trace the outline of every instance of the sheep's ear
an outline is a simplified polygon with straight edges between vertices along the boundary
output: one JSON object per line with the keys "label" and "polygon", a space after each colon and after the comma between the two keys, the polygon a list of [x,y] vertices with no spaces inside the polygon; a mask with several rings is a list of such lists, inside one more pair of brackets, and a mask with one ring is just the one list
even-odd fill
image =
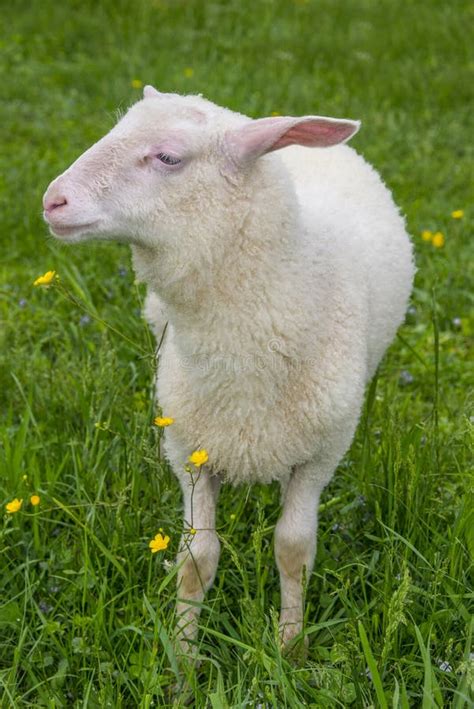
{"label": "sheep's ear", "polygon": [[308,147],[327,147],[346,142],[359,130],[360,122],[336,118],[313,116],[303,117],[274,117],[255,120],[239,128],[229,131],[226,137],[229,151],[236,162],[245,162],[258,157],[266,153],[291,145],[300,145]]}
{"label": "sheep's ear", "polygon": [[158,97],[161,96],[160,92],[156,90],[153,86],[147,84],[144,88],[143,93],[143,97],[146,98]]}

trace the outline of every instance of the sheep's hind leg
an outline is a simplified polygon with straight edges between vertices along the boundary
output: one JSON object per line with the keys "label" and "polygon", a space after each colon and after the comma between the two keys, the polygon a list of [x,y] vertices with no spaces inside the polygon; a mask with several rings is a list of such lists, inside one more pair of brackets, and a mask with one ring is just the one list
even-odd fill
{"label": "sheep's hind leg", "polygon": [[313,566],[316,549],[319,498],[322,490],[330,478],[332,473],[322,475],[314,463],[296,467],[291,477],[284,496],[282,513],[275,529],[275,549],[276,559],[280,574],[281,596],[280,634],[283,646],[292,646],[292,640],[302,631],[304,612],[304,576],[309,576]]}
{"label": "sheep's hind leg", "polygon": [[184,499],[185,527],[177,560],[179,568],[178,573],[177,627],[178,643],[183,654],[193,654],[193,645],[196,640],[200,610],[199,604],[203,601],[206,591],[212,586],[217,568],[220,550],[220,544],[215,529],[215,514],[220,482],[218,478],[204,471],[203,473],[194,474],[194,487],[191,476],[181,481]]}

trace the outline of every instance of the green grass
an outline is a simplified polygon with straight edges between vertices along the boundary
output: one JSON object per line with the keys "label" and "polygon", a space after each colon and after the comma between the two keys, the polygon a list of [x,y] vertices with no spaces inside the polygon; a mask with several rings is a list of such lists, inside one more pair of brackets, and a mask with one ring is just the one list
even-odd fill
{"label": "green grass", "polygon": [[[69,250],[48,239],[41,218],[41,196],[50,180],[113,125],[115,113],[140,97],[130,84],[136,78],[165,90],[202,93],[217,102],[252,115],[316,113],[362,119],[363,127],[353,143],[382,173],[406,216],[416,246],[418,270],[412,308],[370,391],[356,439],[323,498],[316,566],[307,590],[308,660],[296,666],[281,656],[277,641],[278,580],[272,552],[273,529],[278,516],[278,488],[224,489],[217,518],[224,549],[215,586],[206,599],[201,621],[199,669],[188,677],[196,707],[468,707],[474,685],[472,650],[472,565],[474,542],[472,456],[473,372],[467,344],[473,333],[472,162],[473,6],[467,2],[360,0],[201,2],[197,0],[26,2],[3,3],[0,63],[2,78],[1,126],[5,142],[0,157],[1,244],[0,503],[0,707],[169,707],[177,670],[172,641],[175,572],[167,566],[177,549],[181,520],[179,487],[158,453],[158,432],[153,426],[151,338],[138,314],[143,294],[134,284],[126,248],[94,243]],[[89,315],[53,290],[32,289],[34,277],[53,267]],[[173,537],[169,551],[151,556],[146,546],[161,526]],[[447,240],[442,250],[420,240],[421,229],[442,230]],[[14,497],[24,498],[21,512],[3,515],[4,505]],[[26,503],[33,491],[42,497],[38,508]],[[453,209],[465,209],[464,219],[452,220]]]}

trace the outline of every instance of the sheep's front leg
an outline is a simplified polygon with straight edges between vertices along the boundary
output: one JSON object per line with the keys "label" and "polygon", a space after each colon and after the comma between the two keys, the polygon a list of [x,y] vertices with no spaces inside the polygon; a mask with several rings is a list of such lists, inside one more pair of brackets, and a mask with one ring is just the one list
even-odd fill
{"label": "sheep's front leg", "polygon": [[199,604],[203,601],[206,592],[213,583],[218,564],[220,545],[215,529],[215,513],[220,483],[218,478],[202,471],[181,481],[184,499],[185,527],[177,560],[179,566],[178,575],[177,626],[179,644],[184,654],[192,653],[192,644],[197,635],[197,627],[200,610]]}
{"label": "sheep's front leg", "polygon": [[280,634],[283,645],[288,645],[302,629],[304,610],[304,575],[309,576],[312,570],[316,549],[319,495],[328,480],[328,476],[318,476],[314,465],[307,465],[296,468],[291,477],[284,497],[282,513],[275,530],[275,549],[276,559],[280,574],[281,594]]}

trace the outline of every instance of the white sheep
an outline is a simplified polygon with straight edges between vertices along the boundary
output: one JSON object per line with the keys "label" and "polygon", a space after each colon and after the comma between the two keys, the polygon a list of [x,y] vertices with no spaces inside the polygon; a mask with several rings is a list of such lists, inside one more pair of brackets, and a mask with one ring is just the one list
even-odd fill
{"label": "white sheep", "polygon": [[[146,313],[158,337],[169,323],[161,350],[157,384],[158,400],[165,416],[174,417],[175,423],[165,430],[165,452],[183,489],[185,522],[198,530],[187,549],[180,552],[178,617],[180,641],[185,649],[196,637],[199,606],[217,570],[220,545],[215,529],[215,510],[220,483],[280,482],[284,491],[282,512],[275,531],[275,552],[281,580],[281,638],[285,645],[301,632],[303,616],[303,574],[310,574],[315,556],[319,497],[351,443],[364,399],[364,390],[404,316],[414,274],[412,250],[403,221],[379,175],[352,149],[342,144],[358,131],[358,122],[313,116],[252,119],[217,106],[201,97],[160,93],[146,86],[143,100],[137,102],[109,133],[87,151],[50,185],[44,197],[44,215],[53,234],[64,241],[77,242],[92,238],[114,239],[131,244],[136,275],[149,285]],[[189,473],[184,469],[190,453],[197,448],[208,450],[209,462],[195,478],[193,498]]]}

